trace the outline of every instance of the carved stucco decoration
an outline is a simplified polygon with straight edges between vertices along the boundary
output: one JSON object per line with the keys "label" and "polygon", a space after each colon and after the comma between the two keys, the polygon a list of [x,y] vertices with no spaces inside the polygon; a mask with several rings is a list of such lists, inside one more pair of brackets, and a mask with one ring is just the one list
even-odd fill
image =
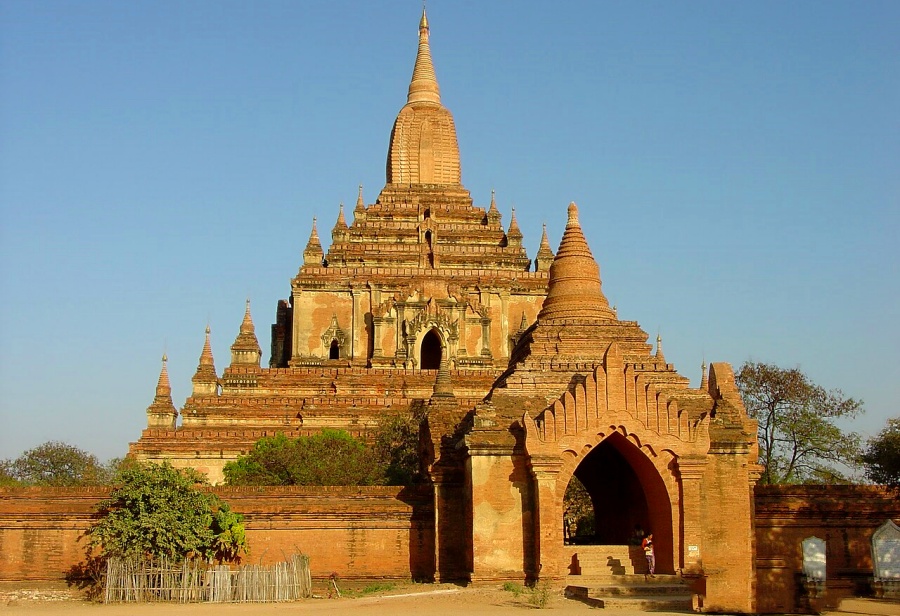
{"label": "carved stucco decoration", "polygon": [[344,330],[340,328],[337,319],[336,314],[333,314],[330,325],[321,336],[325,356],[327,357],[330,350],[332,341],[337,341],[339,349],[340,357],[343,358],[347,356],[345,348],[345,343],[347,340],[347,336]]}

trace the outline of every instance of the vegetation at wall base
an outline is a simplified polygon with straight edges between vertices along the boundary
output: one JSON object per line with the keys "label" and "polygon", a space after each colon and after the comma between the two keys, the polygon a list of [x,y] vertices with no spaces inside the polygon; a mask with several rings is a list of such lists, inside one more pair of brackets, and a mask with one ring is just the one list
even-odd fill
{"label": "vegetation at wall base", "polygon": [[228,505],[206,489],[208,485],[204,476],[191,469],[177,469],[168,464],[143,464],[133,463],[125,466],[117,475],[111,496],[98,505],[100,518],[88,531],[91,546],[98,549],[104,559],[113,556],[123,558],[139,557],[166,558],[179,561],[192,556],[225,563],[238,560],[241,554],[248,551],[242,516],[230,510]]}

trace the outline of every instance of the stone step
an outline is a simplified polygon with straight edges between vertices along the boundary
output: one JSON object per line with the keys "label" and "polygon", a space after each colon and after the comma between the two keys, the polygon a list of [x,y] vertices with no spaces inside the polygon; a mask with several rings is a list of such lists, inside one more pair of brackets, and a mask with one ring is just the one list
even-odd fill
{"label": "stone step", "polygon": [[658,590],[648,590],[649,593],[674,591],[683,592],[689,592],[682,578],[676,575],[657,575],[653,577],[637,574],[639,575],[570,575],[566,577],[566,584],[570,586],[579,586],[593,590],[613,588],[620,589],[660,589]]}
{"label": "stone step", "polygon": [[592,589],[579,586],[568,586],[565,591],[565,597],[574,599],[593,607],[611,609],[643,611],[693,612],[692,596],[682,587],[681,592],[677,594],[655,594],[651,593],[619,595],[615,594],[603,594]]}
{"label": "stone step", "polygon": [[693,613],[691,596],[682,597],[637,596],[623,597],[590,597],[596,601],[597,607],[609,609],[653,611],[681,611]]}
{"label": "stone step", "polygon": [[570,569],[583,575],[604,574],[622,575],[644,573],[648,570],[642,549],[636,546],[618,545],[606,546],[600,545],[566,546],[567,559],[571,564]]}

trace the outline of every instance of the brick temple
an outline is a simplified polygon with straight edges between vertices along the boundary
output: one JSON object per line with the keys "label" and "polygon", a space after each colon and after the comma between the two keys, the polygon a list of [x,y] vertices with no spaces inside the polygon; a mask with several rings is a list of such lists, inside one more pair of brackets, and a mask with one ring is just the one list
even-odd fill
{"label": "brick temple", "polygon": [[565,231],[555,256],[544,232],[534,260],[528,257],[514,211],[505,229],[493,196],[487,206],[477,206],[463,185],[454,117],[442,104],[429,45],[429,25],[423,11],[417,53],[406,102],[398,114],[389,140],[385,184],[374,203],[364,203],[362,187],[352,213],[339,208],[326,251],[315,219],[297,275],[291,281],[290,298],[278,302],[266,368],[248,303],[227,367],[219,374],[211,351],[208,328],[190,396],[180,411],[173,405],[165,358],[145,431],[129,450],[132,457],[198,469],[220,483],[224,464],[247,452],[259,438],[280,432],[295,437],[337,427],[365,438],[385,411],[423,414],[422,463],[434,494],[428,547],[433,578],[450,580],[561,579],[587,573],[591,547],[566,545],[563,528],[563,495],[573,475],[589,490],[594,507],[598,541],[606,546],[626,546],[635,526],[654,531],[658,574],[677,577],[705,598],[705,611],[755,611],[755,562],[753,488],[757,478],[756,424],[746,415],[729,364],[712,363],[696,389],[666,361],[658,336],[654,346],[636,321],[621,320],[602,292],[600,270],[580,226],[576,204],[567,206]]}

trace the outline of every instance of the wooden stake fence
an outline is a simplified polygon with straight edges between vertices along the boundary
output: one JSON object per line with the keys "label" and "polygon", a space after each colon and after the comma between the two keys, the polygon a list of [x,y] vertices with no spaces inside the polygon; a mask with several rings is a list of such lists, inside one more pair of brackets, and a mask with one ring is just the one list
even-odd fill
{"label": "wooden stake fence", "polygon": [[278,602],[293,601],[311,596],[311,580],[308,555],[295,554],[287,561],[268,566],[246,565],[233,569],[227,565],[213,565],[196,559],[177,563],[164,559],[157,561],[112,558],[108,560],[105,584],[105,603],[132,602]]}

